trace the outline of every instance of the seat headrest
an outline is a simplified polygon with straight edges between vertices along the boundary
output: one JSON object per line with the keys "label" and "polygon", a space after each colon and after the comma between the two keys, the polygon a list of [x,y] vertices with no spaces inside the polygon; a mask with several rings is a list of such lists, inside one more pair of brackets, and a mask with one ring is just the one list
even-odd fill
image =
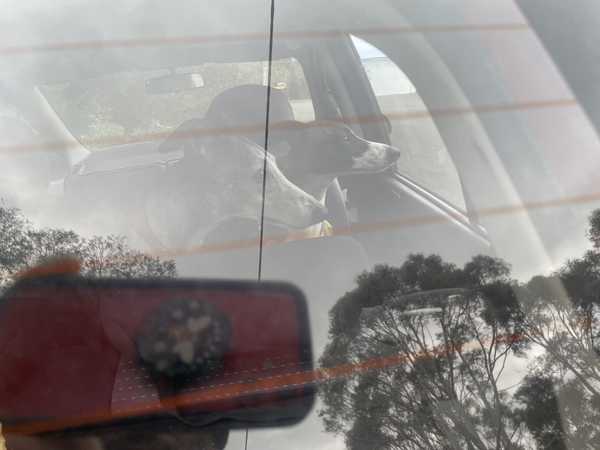
{"label": "seat headrest", "polygon": [[[206,113],[205,118],[218,126],[242,128],[241,133],[254,140],[260,145],[264,145],[264,128],[266,116],[267,87],[260,85],[240,85],[222,92],[214,98]],[[281,89],[272,88],[270,100],[270,123],[294,120],[294,114],[287,93]]]}

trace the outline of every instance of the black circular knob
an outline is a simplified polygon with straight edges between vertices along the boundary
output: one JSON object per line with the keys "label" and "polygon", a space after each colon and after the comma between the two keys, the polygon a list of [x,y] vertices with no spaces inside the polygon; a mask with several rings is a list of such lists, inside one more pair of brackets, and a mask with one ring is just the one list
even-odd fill
{"label": "black circular knob", "polygon": [[144,322],[137,339],[138,352],[142,361],[153,374],[179,380],[195,378],[199,376],[210,376],[222,368],[223,358],[229,348],[231,337],[231,325],[229,319],[211,303],[202,300],[190,299],[175,299],[163,303],[153,315]]}

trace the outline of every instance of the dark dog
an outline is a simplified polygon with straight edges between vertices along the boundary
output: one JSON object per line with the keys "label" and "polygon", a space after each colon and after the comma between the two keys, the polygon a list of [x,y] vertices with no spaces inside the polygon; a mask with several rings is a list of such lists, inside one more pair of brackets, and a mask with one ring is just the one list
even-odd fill
{"label": "dark dog", "polygon": [[[328,189],[340,175],[382,172],[395,164],[401,155],[400,151],[388,145],[369,141],[357,136],[347,125],[337,122],[323,121],[304,123],[294,121],[277,123],[273,131],[273,142],[272,151],[276,156],[278,165],[289,179],[324,205]],[[318,235],[324,232],[315,230]]]}
{"label": "dark dog", "polygon": [[[277,157],[277,164],[287,176],[296,184],[323,203],[328,186],[339,176],[348,174],[375,173],[383,171],[396,163],[400,156],[400,151],[395,148],[385,144],[368,141],[358,136],[347,126],[338,122],[322,121],[309,123],[293,122],[281,123],[275,132],[279,141],[284,143],[277,146],[272,151]],[[286,148],[285,143],[290,146]]]}

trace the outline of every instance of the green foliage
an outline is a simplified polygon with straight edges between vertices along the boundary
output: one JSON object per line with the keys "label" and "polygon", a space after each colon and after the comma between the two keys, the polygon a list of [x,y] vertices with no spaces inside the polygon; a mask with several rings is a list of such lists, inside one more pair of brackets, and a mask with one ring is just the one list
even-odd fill
{"label": "green foliage", "polygon": [[524,422],[541,450],[585,449],[594,450],[600,447],[600,430],[598,426],[600,419],[600,403],[588,394],[576,379],[567,379],[540,373],[534,373],[527,376],[515,395],[515,400],[519,405],[514,412],[514,420]]}
{"label": "green foliage", "polygon": [[[401,355],[402,363],[380,370],[361,373],[343,380],[335,379],[322,386],[321,395],[324,405],[321,415],[328,430],[344,434],[349,448],[436,448],[508,448],[516,445],[516,430],[510,420],[510,409],[505,395],[499,391],[498,382],[507,358],[521,355],[525,343],[505,337],[517,335],[522,313],[509,276],[509,269],[502,261],[484,256],[476,257],[462,268],[446,263],[438,256],[417,255],[411,255],[400,268],[381,265],[357,277],[357,287],[341,298],[331,311],[330,341],[320,361],[324,369],[341,364],[358,363],[392,355]],[[419,310],[430,311],[420,315]]]}
{"label": "green foliage", "polygon": [[596,250],[586,252],[582,258],[570,260],[559,270],[558,275],[569,297],[577,307],[588,308],[600,304],[600,254]]}
{"label": "green foliage", "polygon": [[588,236],[593,245],[594,249],[600,250],[600,209],[598,209],[593,211],[589,218],[589,223],[590,225],[588,231]]}
{"label": "green foliage", "polygon": [[389,297],[395,295],[399,292],[408,292],[409,288],[403,281],[403,275],[401,270],[387,265],[376,265],[372,272],[363,272],[357,278],[357,287],[352,291],[345,294],[336,304],[330,312],[331,327],[330,332],[333,336],[337,336],[341,334],[351,334],[357,331],[358,323],[362,309],[379,305]]}
{"label": "green foliage", "polygon": [[30,239],[27,231],[29,224],[17,209],[5,207],[0,204],[0,241],[2,244],[2,251],[0,251],[0,280],[21,269],[31,253],[33,248],[33,244]]}
{"label": "green foliage", "polygon": [[505,282],[509,281],[510,273],[510,266],[505,262],[500,259],[491,257],[486,255],[477,255],[465,265],[463,270],[464,275],[471,284],[476,285],[484,285],[496,282]]}
{"label": "green foliage", "polygon": [[72,256],[82,261],[82,275],[96,277],[138,278],[143,277],[174,277],[176,273],[175,263],[169,260],[165,261],[132,249],[128,246],[124,237],[111,236],[84,238],[72,231],[51,228],[37,229],[17,209],[0,206],[0,240],[2,247],[0,254],[0,288],[9,283],[18,272],[50,259],[62,256]]}
{"label": "green foliage", "polygon": [[83,241],[80,247],[80,255],[84,274],[95,277],[137,278],[144,277],[172,277],[176,275],[175,265],[174,261],[161,261],[158,257],[153,257],[129,248],[124,237],[118,236],[110,236],[102,237],[97,236]]}
{"label": "green foliage", "polygon": [[421,291],[446,288],[454,288],[464,284],[464,274],[452,264],[444,262],[440,256],[436,255],[425,256],[421,254],[410,254],[401,268],[401,276],[405,284],[412,290],[421,290]]}
{"label": "green foliage", "polygon": [[561,412],[557,396],[555,392],[555,380],[539,375],[529,375],[515,395],[515,400],[524,405],[515,410],[515,420],[526,424],[540,448],[550,450],[566,450],[565,437],[562,427]]}
{"label": "green foliage", "polygon": [[[443,261],[438,255],[410,255],[401,267],[380,265],[358,277],[356,287],[341,298],[330,312],[330,340],[320,360],[324,371],[341,364],[357,364],[357,373],[343,379],[333,378],[322,386],[320,393],[323,403],[320,414],[328,431],[343,434],[350,449],[510,449],[533,448],[556,450],[574,448],[591,450],[600,448],[600,351],[598,326],[600,322],[600,213],[599,209],[590,216],[589,236],[594,248],[579,258],[567,261],[556,273],[549,276],[534,276],[527,284],[511,279],[510,266],[499,259],[481,255],[475,257],[461,268]],[[517,389],[501,389],[502,377],[510,359],[526,356],[529,349],[535,349],[538,356]],[[397,362],[369,372],[361,369],[365,363],[391,357],[399,358]]]}

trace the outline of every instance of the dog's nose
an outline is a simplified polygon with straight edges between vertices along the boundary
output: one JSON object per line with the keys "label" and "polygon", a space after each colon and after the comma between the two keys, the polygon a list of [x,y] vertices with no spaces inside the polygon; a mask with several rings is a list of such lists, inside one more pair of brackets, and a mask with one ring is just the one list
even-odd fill
{"label": "dog's nose", "polygon": [[328,210],[325,206],[321,205],[318,205],[312,212],[312,223],[319,223],[327,219],[328,217]]}

